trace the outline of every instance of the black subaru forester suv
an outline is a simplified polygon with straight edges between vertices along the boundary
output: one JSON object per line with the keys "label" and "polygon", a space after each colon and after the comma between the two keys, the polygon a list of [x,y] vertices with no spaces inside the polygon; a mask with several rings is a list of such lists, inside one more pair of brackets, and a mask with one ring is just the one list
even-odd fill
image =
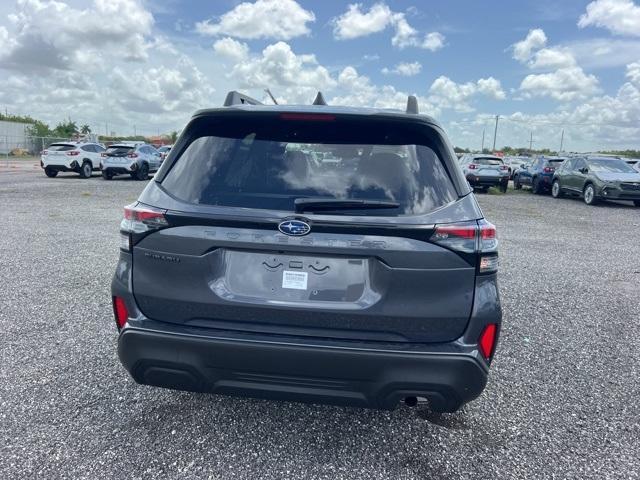
{"label": "black subaru forester suv", "polygon": [[452,412],[479,395],[485,387],[500,330],[501,310],[497,280],[498,257],[495,227],[485,220],[443,129],[430,117],[418,114],[415,97],[409,97],[407,112],[326,106],[320,94],[312,106],[267,106],[236,92],[230,92],[224,107],[198,111],[189,122],[162,167],[134,204],[125,207],[121,230],[121,255],[112,284],[113,307],[119,334],[118,351],[121,362],[138,383],[175,389],[391,409],[403,400],[410,404],[425,398],[434,412]]}

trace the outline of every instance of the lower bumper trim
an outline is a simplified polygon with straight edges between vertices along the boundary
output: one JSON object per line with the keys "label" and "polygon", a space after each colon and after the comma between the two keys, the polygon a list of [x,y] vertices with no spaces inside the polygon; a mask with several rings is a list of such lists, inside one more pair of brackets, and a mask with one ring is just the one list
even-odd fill
{"label": "lower bumper trim", "polygon": [[121,362],[138,383],[174,389],[273,399],[391,409],[405,397],[426,397],[434,411],[451,412],[480,395],[487,382],[487,371],[473,355],[348,349],[310,345],[235,340],[226,338],[194,336],[152,331],[128,327],[121,332],[118,343],[118,352]]}

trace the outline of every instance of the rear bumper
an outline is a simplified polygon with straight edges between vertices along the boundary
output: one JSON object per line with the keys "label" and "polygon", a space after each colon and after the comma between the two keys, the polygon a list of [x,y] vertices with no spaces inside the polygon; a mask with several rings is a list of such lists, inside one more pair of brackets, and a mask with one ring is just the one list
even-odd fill
{"label": "rear bumper", "polygon": [[81,169],[77,160],[57,160],[41,159],[41,168],[48,168],[52,170],[66,172],[70,171],[77,172]]}
{"label": "rear bumper", "polygon": [[469,174],[466,177],[468,181],[471,186],[496,186],[508,183],[509,179],[508,175],[496,177],[497,176],[481,176]]}
{"label": "rear bumper", "polygon": [[451,412],[480,395],[486,385],[488,372],[486,364],[477,358],[477,353],[454,353],[382,350],[362,348],[349,348],[195,335],[126,327],[120,333],[118,344],[119,359],[137,383],[174,389],[274,399],[392,409],[405,397],[424,397],[428,399],[433,410]]}

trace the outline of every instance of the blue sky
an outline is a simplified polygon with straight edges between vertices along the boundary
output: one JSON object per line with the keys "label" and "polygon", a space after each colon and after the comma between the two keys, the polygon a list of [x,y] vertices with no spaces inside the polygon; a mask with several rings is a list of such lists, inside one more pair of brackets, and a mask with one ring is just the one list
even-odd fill
{"label": "blue sky", "polygon": [[239,89],[261,98],[267,85],[281,102],[310,103],[315,90],[322,89],[330,103],[401,108],[408,94],[418,95],[422,111],[441,120],[456,145],[479,149],[483,127],[489,144],[493,141],[493,115],[501,115],[497,145],[526,146],[533,131],[535,146],[557,148],[563,128],[568,149],[640,148],[640,6],[632,0],[448,2],[391,1],[358,3],[296,0],[217,1],[59,0],[25,0],[2,3],[0,14],[0,105],[12,112],[37,116],[53,123],[69,116],[100,131],[156,133],[181,128],[194,109],[220,104],[229,89]]}

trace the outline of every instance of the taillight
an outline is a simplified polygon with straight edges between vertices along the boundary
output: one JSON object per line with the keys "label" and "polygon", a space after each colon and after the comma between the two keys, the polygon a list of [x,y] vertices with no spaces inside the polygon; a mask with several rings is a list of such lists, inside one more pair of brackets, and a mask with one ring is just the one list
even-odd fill
{"label": "taillight", "polygon": [[478,168],[478,165],[476,164],[469,164],[468,168],[473,170]]}
{"label": "taillight", "polygon": [[501,168],[499,169],[503,170],[507,170],[510,168],[506,165],[503,165],[499,167]]}
{"label": "taillight", "polygon": [[126,323],[129,317],[128,311],[125,304],[124,300],[120,297],[113,296],[112,299],[113,309],[116,322],[118,329],[122,329]]}
{"label": "taillight", "polygon": [[76,156],[80,154],[81,153],[77,150],[73,150],[66,152],[66,155],[71,156]]}
{"label": "taillight", "polygon": [[107,154],[103,152],[102,154],[101,152],[101,157],[107,157]]}
{"label": "taillight", "polygon": [[494,352],[497,329],[496,324],[488,324],[484,329],[479,338],[478,344],[480,352],[484,358],[488,361],[490,360]]}
{"label": "taillight", "polygon": [[129,158],[138,158],[138,154],[136,153],[131,153],[127,155]]}
{"label": "taillight", "polygon": [[479,257],[478,272],[484,274],[497,272],[498,266],[498,257],[497,253],[498,243],[495,226],[483,219],[477,222],[471,223],[459,224],[437,225],[434,232],[430,238],[431,242],[442,246],[454,251],[464,253],[479,253]]}
{"label": "taillight", "polygon": [[543,170],[544,173],[553,173],[555,170],[555,168],[551,167],[544,167]]}
{"label": "taillight", "polygon": [[43,150],[42,153],[42,155],[48,155],[48,151],[47,150]]}
{"label": "taillight", "polygon": [[169,226],[168,222],[165,217],[166,210],[156,208],[137,203],[124,207],[124,217],[120,225],[121,235],[121,248],[127,251],[131,251],[131,234],[138,234],[160,229]]}

